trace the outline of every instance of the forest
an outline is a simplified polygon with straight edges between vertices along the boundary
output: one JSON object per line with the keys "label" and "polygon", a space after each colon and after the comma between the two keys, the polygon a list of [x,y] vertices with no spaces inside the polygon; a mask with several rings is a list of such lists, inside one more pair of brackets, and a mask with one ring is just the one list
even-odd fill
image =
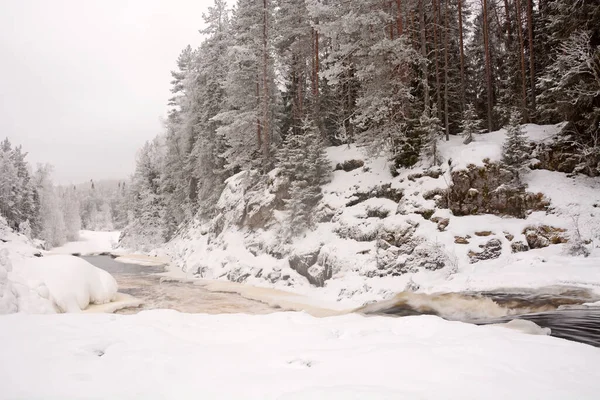
{"label": "forest", "polygon": [[[89,219],[90,213],[118,214],[108,224],[87,222],[87,226],[125,228],[125,244],[134,246],[139,238],[156,246],[171,240],[180,228],[195,218],[211,219],[227,178],[248,169],[267,177],[269,172],[290,182],[284,205],[292,237],[314,225],[312,209],[320,200],[320,186],[329,179],[330,168],[323,154],[326,146],[352,143],[387,157],[392,174],[420,163],[438,165],[437,146],[452,135],[463,135],[465,146],[479,134],[525,123],[550,124],[566,121],[560,136],[547,148],[555,170],[592,176],[600,175],[600,9],[597,0],[362,0],[239,0],[232,4],[217,0],[203,17],[202,44],[197,48],[185,47],[176,61],[163,133],[140,149],[132,179],[89,207],[81,203],[90,196],[74,196],[75,188],[53,188],[47,168],[30,174],[21,149],[4,142],[1,155],[0,209],[12,226],[58,244],[43,227],[52,210],[63,210],[64,238],[76,232],[74,226]],[[527,152],[519,143],[518,129],[513,129],[517,137],[511,148]],[[73,197],[77,197],[79,212],[71,216]],[[519,155],[508,155],[505,161],[519,163]]]}

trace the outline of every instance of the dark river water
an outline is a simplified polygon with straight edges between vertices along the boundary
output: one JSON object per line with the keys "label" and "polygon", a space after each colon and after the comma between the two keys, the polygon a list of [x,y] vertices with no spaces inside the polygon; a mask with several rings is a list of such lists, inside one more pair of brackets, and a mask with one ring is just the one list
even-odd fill
{"label": "dark river water", "polygon": [[[400,293],[391,299],[361,307],[356,312],[372,315],[397,316],[420,315],[424,314],[437,315],[443,318],[482,325],[507,322],[517,318],[531,321],[544,328],[550,328],[552,336],[588,344],[600,348],[600,307],[590,308],[581,305],[600,300],[597,296],[584,289],[569,287],[550,287],[533,290],[509,289],[481,292],[448,293],[438,294]],[[143,305],[138,308],[121,310],[117,313],[129,314],[149,309],[174,309],[181,312],[218,314],[227,313],[264,314],[283,310],[256,301],[250,300],[234,293],[212,292],[191,283],[167,281],[163,280],[156,274],[164,271],[162,266],[147,266],[117,262],[109,256],[83,256],[81,257],[94,265],[112,274],[118,282],[120,292],[129,294],[143,301]]]}

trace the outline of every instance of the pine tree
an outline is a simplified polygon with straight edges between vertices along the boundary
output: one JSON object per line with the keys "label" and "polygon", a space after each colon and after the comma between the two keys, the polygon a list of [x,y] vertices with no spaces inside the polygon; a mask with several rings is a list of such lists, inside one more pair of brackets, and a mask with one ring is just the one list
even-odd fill
{"label": "pine tree", "polygon": [[231,23],[231,37],[232,43],[228,50],[229,67],[227,77],[223,83],[226,92],[225,105],[221,111],[214,119],[221,124],[216,132],[225,137],[228,147],[222,156],[228,161],[227,169],[236,170],[259,166],[264,171],[269,170],[271,163],[270,156],[272,144],[276,143],[279,136],[278,127],[278,109],[280,105],[279,93],[275,81],[275,74],[272,53],[272,39],[271,30],[274,8],[272,0],[257,1],[253,0],[238,0],[237,6],[234,10]]}
{"label": "pine tree", "polygon": [[502,161],[507,166],[514,172],[517,180],[520,180],[519,176],[519,172],[523,170],[530,158],[530,152],[526,135],[520,123],[521,121],[521,114],[517,111],[513,111],[508,125],[505,127],[506,131],[506,138],[503,146]]}
{"label": "pine tree", "polygon": [[130,189],[129,212],[129,223],[122,233],[120,242],[123,246],[148,250],[157,247],[166,241],[166,229],[164,225],[165,199],[160,189],[161,185],[161,172],[164,155],[164,149],[159,140],[146,143],[139,153]]}
{"label": "pine tree", "polygon": [[197,134],[191,156],[188,162],[193,179],[190,183],[189,194],[194,206],[193,213],[199,212],[203,216],[211,216],[225,181],[231,174],[231,170],[226,167],[226,161],[222,156],[227,150],[227,144],[224,136],[217,133],[221,123],[214,118],[225,108],[226,93],[223,85],[228,73],[229,61],[227,55],[227,49],[231,44],[229,11],[223,0],[216,0],[214,4],[203,16],[206,28],[202,31],[207,37],[198,50],[197,67],[197,75],[191,83],[195,86],[198,102],[198,121],[196,126]]}
{"label": "pine tree", "polygon": [[479,132],[482,121],[478,119],[475,110],[474,106],[469,104],[463,114],[463,119],[461,123],[462,133],[463,139],[464,137],[463,144],[470,144],[473,140],[473,135]]}

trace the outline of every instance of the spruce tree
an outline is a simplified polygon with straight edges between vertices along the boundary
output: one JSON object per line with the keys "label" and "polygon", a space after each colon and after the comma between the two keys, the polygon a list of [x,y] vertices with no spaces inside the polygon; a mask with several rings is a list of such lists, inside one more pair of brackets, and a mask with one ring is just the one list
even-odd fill
{"label": "spruce tree", "polygon": [[519,172],[523,170],[530,158],[530,151],[528,147],[527,137],[520,123],[521,119],[521,114],[517,111],[512,111],[509,123],[505,128],[506,130],[506,138],[503,147],[502,158],[502,162],[514,172],[518,182],[520,179]]}
{"label": "spruce tree", "polygon": [[421,132],[423,140],[422,139],[424,153],[425,157],[435,166],[440,165],[441,161],[438,146],[438,140],[442,137],[444,130],[440,120],[437,116],[438,114],[437,107],[434,103],[433,109],[426,108],[426,109],[421,116],[419,122],[419,129]]}
{"label": "spruce tree", "polygon": [[463,119],[461,123],[462,133],[463,139],[464,137],[463,144],[470,144],[473,140],[473,135],[478,132],[479,132],[482,120],[477,119],[477,115],[475,109],[470,103],[463,114]]}
{"label": "spruce tree", "polygon": [[328,182],[330,170],[329,162],[326,157],[321,136],[315,124],[305,119],[298,135],[289,134],[278,154],[277,165],[280,170],[280,175],[288,179],[290,183],[289,197],[286,201],[286,210],[289,214],[287,223],[289,230],[285,235],[288,239],[297,236],[306,230],[311,229],[314,225],[313,211],[322,198],[321,186]]}

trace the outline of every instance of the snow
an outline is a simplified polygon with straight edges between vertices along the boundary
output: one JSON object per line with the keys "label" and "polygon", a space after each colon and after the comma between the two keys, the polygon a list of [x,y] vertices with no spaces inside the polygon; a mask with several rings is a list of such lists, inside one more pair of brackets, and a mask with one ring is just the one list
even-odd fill
{"label": "snow", "polygon": [[[323,187],[322,207],[333,214],[330,222],[320,222],[314,230],[288,244],[279,241],[276,226],[253,232],[238,226],[239,216],[244,214],[243,200],[248,173],[243,172],[229,179],[220,203],[222,210],[233,210],[223,220],[223,233],[215,235],[208,224],[196,220],[181,236],[151,254],[171,258],[168,275],[176,278],[231,280],[251,286],[266,287],[295,294],[327,309],[344,310],[387,299],[408,289],[424,293],[475,291],[500,288],[535,289],[564,285],[583,287],[600,297],[600,179],[581,176],[570,177],[563,173],[540,170],[529,171],[522,176],[530,192],[543,194],[550,202],[550,212],[534,212],[522,219],[490,215],[455,216],[447,209],[437,208],[435,200],[425,195],[449,188],[451,170],[500,160],[505,130],[477,135],[469,145],[462,145],[462,138],[452,136],[449,142],[440,141],[440,150],[445,162],[432,174],[425,164],[398,171],[398,177],[392,177],[386,158],[366,155],[360,147],[345,145],[327,148],[331,166],[351,160],[364,160],[364,167],[349,171],[333,171],[331,182]],[[446,267],[436,271],[415,268],[397,276],[378,276],[380,250],[376,240],[382,231],[398,232],[410,226],[415,227],[413,236],[426,260],[434,255],[445,261]],[[523,231],[527,227],[543,225],[566,229],[566,236],[572,238],[578,230],[591,253],[588,258],[568,256],[568,243],[520,253],[511,253],[511,243],[526,241]],[[331,265],[333,276],[321,289],[313,286],[289,266],[287,259],[266,254],[266,249],[287,255],[319,252],[319,263]],[[552,139],[563,126],[527,124],[524,129],[529,141],[540,142]],[[503,253],[497,258],[470,264],[469,251],[479,252],[490,239],[500,240]],[[352,205],[358,194],[365,195],[385,186],[403,195],[399,203],[384,197],[373,197]],[[447,218],[450,224],[441,232],[438,228],[435,218]],[[455,244],[457,236],[468,238],[469,244]],[[490,236],[476,236],[478,231],[491,231]],[[434,215],[427,220],[421,214],[432,211]]]}
{"label": "snow", "polygon": [[[459,136],[451,136],[449,141],[440,141],[439,147],[442,157],[446,160],[451,160],[452,167],[455,169],[461,169],[470,164],[480,166],[484,164],[483,160],[494,162],[500,161],[502,157],[502,146],[506,136],[506,131],[502,129],[498,131],[485,134],[474,135],[474,141],[467,145],[462,144],[463,138]],[[564,125],[563,124],[551,125],[524,124],[522,127],[529,141],[534,142],[543,142],[555,136],[560,132]]]}
{"label": "snow", "polygon": [[8,315],[0,317],[0,352],[7,361],[0,364],[1,398],[88,399],[112,398],[125,399],[304,399],[502,399],[511,398],[534,399],[596,399],[600,386],[596,365],[600,365],[600,349],[543,335],[529,335],[506,327],[478,326],[448,321],[432,316],[396,318],[353,315],[317,319],[303,313],[279,313],[261,316],[186,314],[165,310],[157,310],[126,316],[100,314],[43,316]]}
{"label": "snow", "polygon": [[88,262],[78,257],[63,255],[56,255],[29,259],[20,267],[20,275],[27,281],[29,286],[43,284],[48,290],[48,297],[56,307],[59,312],[79,312],[83,310],[90,304],[102,304],[110,302],[116,297],[117,289],[117,284],[114,278],[107,272],[95,267]]}
{"label": "snow", "polygon": [[71,254],[90,255],[112,251],[118,242],[120,234],[120,231],[115,231],[107,232],[82,230],[79,235],[80,239],[77,241],[69,242],[62,246],[51,249],[51,253],[56,254]]}
{"label": "snow", "polygon": [[0,216],[0,314],[4,314],[17,312],[36,313],[53,313],[54,309],[48,297],[49,294],[47,288],[42,284],[37,283],[31,286],[19,275],[20,269],[20,265],[26,260],[41,252],[35,247],[35,243],[23,235],[18,234],[9,229],[4,219]]}
{"label": "snow", "polygon": [[[47,255],[48,253],[36,248],[36,243],[26,237],[11,230],[0,221],[0,314],[17,313],[43,314],[59,312],[79,312],[92,304],[106,304],[115,298],[117,291],[117,283],[111,275],[80,258],[66,255]],[[106,233],[82,232],[86,240],[70,245],[78,252],[86,249],[94,251],[105,249],[114,233]],[[134,300],[121,297],[119,303],[104,307],[107,312],[111,312],[128,303],[132,304]],[[61,248],[66,251],[69,245]]]}

